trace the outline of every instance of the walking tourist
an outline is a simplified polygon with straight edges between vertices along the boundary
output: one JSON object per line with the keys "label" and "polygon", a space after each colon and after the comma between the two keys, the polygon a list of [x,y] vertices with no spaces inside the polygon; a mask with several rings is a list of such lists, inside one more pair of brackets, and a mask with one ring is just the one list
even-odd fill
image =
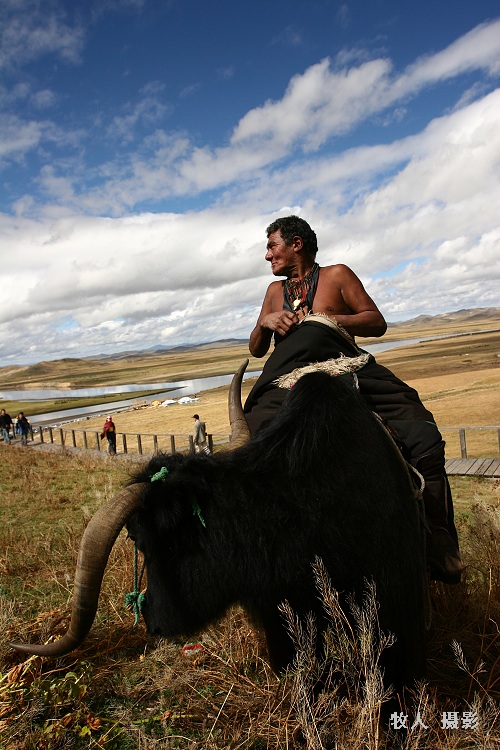
{"label": "walking tourist", "polygon": [[210,450],[208,446],[206,435],[206,423],[200,420],[199,414],[194,414],[193,419],[195,420],[193,434],[193,440],[195,448],[195,452],[198,453],[203,452],[210,455]]}
{"label": "walking tourist", "polygon": [[26,417],[23,412],[20,412],[17,419],[16,430],[20,435],[21,439],[21,443],[23,446],[27,446],[28,437],[31,427],[29,420]]}
{"label": "walking tourist", "polygon": [[12,428],[13,424],[12,420],[9,414],[2,408],[0,411],[0,427],[5,444],[10,444],[10,429]]}

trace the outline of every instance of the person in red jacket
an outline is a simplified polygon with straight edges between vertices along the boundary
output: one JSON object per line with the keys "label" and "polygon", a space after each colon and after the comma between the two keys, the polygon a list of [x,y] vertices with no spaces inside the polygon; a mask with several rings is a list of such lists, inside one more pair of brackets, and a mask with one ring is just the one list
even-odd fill
{"label": "person in red jacket", "polygon": [[103,427],[103,430],[100,436],[102,440],[105,436],[108,441],[108,451],[110,455],[116,455],[116,428],[111,415],[106,416],[106,421]]}

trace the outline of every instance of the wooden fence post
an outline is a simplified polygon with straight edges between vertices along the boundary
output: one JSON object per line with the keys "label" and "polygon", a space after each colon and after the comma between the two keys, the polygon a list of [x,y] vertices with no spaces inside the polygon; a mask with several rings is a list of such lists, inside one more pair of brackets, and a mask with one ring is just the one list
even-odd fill
{"label": "wooden fence post", "polygon": [[460,427],[459,431],[460,443],[461,454],[461,458],[467,458],[467,451],[466,442],[465,429]]}
{"label": "wooden fence post", "polygon": [[153,443],[154,453],[158,453],[158,442],[157,435],[153,435]]}
{"label": "wooden fence post", "polygon": [[138,451],[139,455],[142,455],[142,446],[141,435],[139,434],[137,434],[137,441]]}
{"label": "wooden fence post", "polygon": [[49,427],[49,434],[50,442],[52,445],[54,441],[53,438],[53,432],[52,427]]}
{"label": "wooden fence post", "polygon": [[127,438],[125,433],[122,434],[122,438],[123,450],[124,454],[127,454],[128,450],[127,449]]}
{"label": "wooden fence post", "polygon": [[84,429],[83,434],[83,438],[84,448],[87,449],[88,449],[87,437],[87,433]]}
{"label": "wooden fence post", "polygon": [[189,435],[189,450],[192,455],[193,453],[194,455],[195,451],[193,436],[191,435]]}
{"label": "wooden fence post", "polygon": [[175,444],[175,437],[174,435],[170,435],[171,452],[173,455],[176,451]]}
{"label": "wooden fence post", "polygon": [[212,434],[208,434],[208,446],[211,453],[213,453],[213,436]]}
{"label": "wooden fence post", "polygon": [[63,429],[61,427],[59,430],[60,436],[61,446],[64,447],[65,445]]}
{"label": "wooden fence post", "polygon": [[72,443],[73,447],[76,447],[76,436],[75,431],[73,428],[71,431],[72,439]]}
{"label": "wooden fence post", "polygon": [[99,434],[100,433],[96,431],[94,434],[95,435],[96,449],[96,450],[100,451]]}

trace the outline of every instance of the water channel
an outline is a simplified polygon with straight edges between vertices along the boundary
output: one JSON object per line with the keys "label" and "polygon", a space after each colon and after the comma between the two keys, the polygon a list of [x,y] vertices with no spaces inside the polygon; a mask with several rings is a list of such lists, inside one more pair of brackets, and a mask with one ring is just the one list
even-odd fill
{"label": "water channel", "polygon": [[[150,402],[154,400],[176,399],[186,396],[198,397],[203,391],[219,387],[228,384],[232,378],[232,374],[180,381],[144,384],[132,384],[74,389],[12,390],[0,391],[0,399],[11,400],[35,401],[39,400],[78,397],[96,397],[119,393],[130,394],[137,392],[152,390],[158,390],[157,394],[141,397],[141,401]],[[128,409],[133,405],[135,398],[131,397],[122,401],[51,412],[30,417],[30,422],[34,425],[42,425],[60,423],[79,420],[92,416],[98,416],[109,412],[114,413]],[[368,345],[363,348],[373,354],[416,343],[441,337],[430,336],[411,339],[379,343]],[[261,375],[259,371],[245,374],[244,379]]]}

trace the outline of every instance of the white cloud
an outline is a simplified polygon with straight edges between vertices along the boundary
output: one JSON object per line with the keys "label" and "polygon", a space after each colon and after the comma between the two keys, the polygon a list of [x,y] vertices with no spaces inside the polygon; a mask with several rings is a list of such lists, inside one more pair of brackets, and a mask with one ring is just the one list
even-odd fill
{"label": "white cloud", "polygon": [[[166,131],[163,120],[168,113],[160,84],[151,84],[115,118],[107,133],[125,142],[145,131],[133,154],[88,166],[80,150],[86,131],[62,131],[49,121],[28,121],[6,114],[1,122],[0,155],[20,159],[61,139],[74,144],[74,157],[47,158],[36,179],[46,201],[38,204],[28,192],[14,202],[15,215],[0,214],[3,284],[0,300],[0,352],[3,363],[91,353],[250,335],[271,275],[265,259],[265,227],[275,216],[295,212],[305,217],[319,234],[321,264],[346,262],[359,274],[389,320],[459,307],[497,305],[500,249],[498,210],[500,196],[500,88],[490,92],[486,81],[457,95],[461,103],[410,135],[341,151],[319,147],[374,117],[395,117],[423,87],[477,68],[494,75],[500,55],[500,21],[479,27],[443,51],[421,59],[398,75],[388,59],[345,61],[343,68],[326,59],[293,77],[280,101],[269,102],[248,112],[234,127],[232,138],[220,147],[196,146],[191,133]],[[198,194],[217,189],[204,210],[126,214],[142,201]],[[29,86],[16,90],[17,99],[29,100],[37,90]],[[39,102],[50,104],[50,94],[39,88]]]}
{"label": "white cloud", "polygon": [[331,62],[327,59],[309,68],[304,74],[295,76],[290,83],[284,97],[278,102],[269,101],[264,105],[251,111],[241,119],[233,134],[232,143],[237,144],[249,140],[271,140],[279,144],[301,142],[304,148],[316,148],[333,135],[343,133],[376,112],[380,112],[404,97],[415,95],[423,86],[453,77],[470,70],[484,69],[492,73],[498,73],[500,62],[500,20],[494,23],[481,25],[441,52],[422,58],[398,76],[394,75],[390,61],[386,59],[371,60],[349,68],[332,69]]}
{"label": "white cloud", "polygon": [[46,127],[45,123],[33,121],[29,122],[21,120],[14,115],[0,115],[0,158],[4,159],[7,157],[22,157],[31,149],[39,145],[41,141]]}
{"label": "white cloud", "polygon": [[72,27],[67,23],[63,9],[54,5],[48,7],[34,0],[23,0],[19,2],[4,0],[0,7],[0,69],[15,69],[44,55],[53,54],[70,63],[80,63],[85,36],[84,29],[76,22]]}
{"label": "white cloud", "polygon": [[165,86],[159,82],[151,82],[141,89],[138,101],[125,105],[126,114],[114,117],[108,129],[108,133],[112,138],[117,138],[123,143],[131,142],[136,136],[135,129],[140,124],[150,125],[155,123],[164,115],[167,110],[167,106],[161,101],[160,96]]}
{"label": "white cloud", "polygon": [[[481,69],[493,72],[500,57],[500,21],[487,25],[482,25],[442,52],[425,58],[411,66],[399,76],[394,74],[391,62],[386,59],[376,59],[337,69],[326,59],[310,67],[302,74],[294,76],[280,102],[269,102],[248,112],[235,127],[229,144],[215,148],[194,145],[187,135],[157,131],[157,138],[169,143],[169,148],[156,147],[149,136],[128,162],[124,159],[107,165],[108,176],[82,198],[80,205],[85,211],[102,209],[116,215],[155,194],[159,199],[174,196],[186,196],[261,178],[262,169],[269,169],[300,150],[310,159],[326,142],[353,129],[361,122],[381,113],[393,119],[401,116],[401,101],[417,94],[424,85],[435,84],[439,77],[446,79],[468,70]],[[127,138],[143,111],[157,113],[159,104],[145,104],[141,100],[126,117],[117,117],[113,126]]]}

